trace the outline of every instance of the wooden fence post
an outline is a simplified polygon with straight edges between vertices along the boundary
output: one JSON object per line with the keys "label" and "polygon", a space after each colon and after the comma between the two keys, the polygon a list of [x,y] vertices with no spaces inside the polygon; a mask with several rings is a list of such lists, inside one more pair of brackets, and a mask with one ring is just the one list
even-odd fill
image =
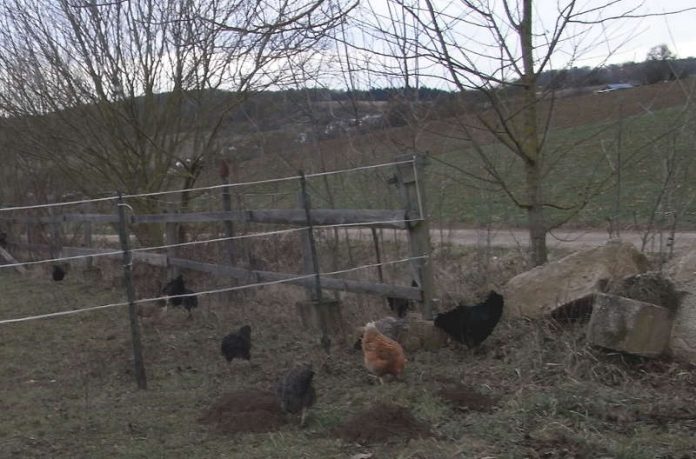
{"label": "wooden fence post", "polygon": [[[414,161],[397,165],[397,181],[407,220],[420,219],[407,223],[410,257],[416,257],[429,256],[431,251],[429,227],[425,195],[424,169],[427,163],[424,156],[409,154],[396,157],[395,162],[411,160]],[[433,315],[432,306],[432,299],[434,295],[431,258],[421,258],[412,261],[412,265],[416,279],[422,291],[421,311],[424,319],[431,320]]]}
{"label": "wooden fence post", "polygon": [[385,282],[384,281],[383,268],[382,263],[380,246],[379,239],[376,228],[371,226],[371,232],[375,254],[377,264],[378,278],[381,283]]}
{"label": "wooden fence post", "polygon": [[306,180],[303,172],[300,170],[300,176],[301,190],[298,197],[299,203],[305,211],[306,223],[308,227],[307,231],[303,233],[303,252],[305,256],[303,258],[304,273],[315,273],[315,278],[314,287],[310,293],[310,298],[314,301],[321,301],[322,298],[320,273],[313,230],[313,226],[311,218],[311,207],[310,198],[306,189]]}
{"label": "wooden fence post", "polygon": [[50,258],[60,258],[62,250],[61,246],[60,235],[60,223],[55,216],[53,208],[49,207],[48,209],[48,213],[50,217],[50,229],[51,233],[49,245],[49,254]]}
{"label": "wooden fence post", "polygon": [[132,273],[132,257],[129,249],[129,245],[127,225],[125,214],[125,209],[126,205],[123,200],[121,191],[119,192],[117,205],[119,221],[119,237],[123,254],[123,263],[124,283],[126,290],[128,302],[128,308],[130,325],[134,360],[135,373],[137,384],[140,389],[147,389],[147,383],[142,351],[141,339],[139,325],[136,312],[135,299],[135,294]]}
{"label": "wooden fence post", "polygon": [[[234,265],[236,256],[235,240],[231,239],[225,242],[226,253],[226,257],[229,264]],[[229,185],[229,168],[226,161],[224,159],[220,161],[219,168],[219,174],[222,185]],[[222,187],[222,194],[223,210],[226,212],[232,212],[231,197],[229,187]],[[229,238],[234,237],[235,233],[233,220],[226,220],[223,221],[225,232],[225,237]]]}
{"label": "wooden fence post", "polygon": [[[178,224],[175,222],[167,222],[165,225],[165,245],[177,244],[179,239],[178,236]],[[176,257],[177,251],[175,247],[170,247],[166,249],[167,259],[167,273],[168,279],[174,279],[179,273],[179,268],[176,266],[169,263],[169,260]]]}
{"label": "wooden fence post", "polygon": [[[84,221],[83,240],[83,244],[85,247],[92,248],[92,225],[93,225],[91,221]],[[93,267],[94,259],[93,257],[87,257],[85,267],[88,269]],[[80,212],[84,215],[84,210]]]}
{"label": "wooden fence post", "polygon": [[25,226],[26,224],[27,250],[27,255],[29,260],[34,260],[34,251],[33,247],[35,238],[34,231],[34,225],[31,220],[27,220]]}

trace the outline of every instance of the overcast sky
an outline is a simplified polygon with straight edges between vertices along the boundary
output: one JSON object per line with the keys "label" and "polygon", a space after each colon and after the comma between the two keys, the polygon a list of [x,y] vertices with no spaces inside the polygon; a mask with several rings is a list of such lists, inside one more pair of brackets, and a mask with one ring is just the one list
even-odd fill
{"label": "overcast sky", "polygon": [[[631,61],[643,61],[650,48],[656,45],[664,43],[680,58],[689,57],[696,57],[696,9],[662,17],[652,17],[627,21],[625,31],[629,38],[609,59],[607,63],[619,63]],[[696,0],[644,0],[644,11],[659,13],[667,11],[675,11],[696,7]],[[585,65],[594,65],[607,57],[607,49],[601,47],[594,52],[588,53],[578,64]],[[538,2],[543,4],[544,0]]]}
{"label": "overcast sky", "polygon": [[[588,66],[592,67],[629,62],[643,62],[652,47],[665,43],[678,58],[696,57],[696,0],[576,0],[573,20],[564,28],[559,43],[544,70]],[[500,39],[502,35],[507,50],[519,60],[520,55],[519,38],[513,28],[503,7],[505,2],[516,22],[521,17],[522,0],[470,0],[475,4],[492,12],[496,27],[490,27],[489,16],[483,16],[466,7],[464,2],[453,0],[433,0],[453,60],[463,63],[487,74],[509,80],[517,78],[517,66],[502,65]],[[405,20],[401,19],[401,10],[382,0],[364,0],[365,10],[361,19],[375,30],[389,30],[393,17],[408,25],[398,30],[419,44],[421,54],[424,48],[438,48],[421,31],[422,27],[407,14]],[[561,11],[565,11],[571,0],[534,0],[533,23],[536,64],[544,60]],[[378,35],[368,35],[362,43],[363,51],[350,53],[350,57],[397,70],[394,75],[403,75],[397,61],[389,57],[398,55],[400,43],[392,38],[385,41]],[[438,64],[430,65],[426,57],[410,65],[420,65],[421,84],[434,87],[452,87],[446,68]],[[416,6],[415,13],[419,20],[429,23],[425,2],[398,0]],[[379,82],[371,81],[361,85],[379,86]],[[371,49],[384,54],[375,58]],[[416,48],[404,46],[411,54]],[[391,84],[402,85],[403,81],[393,81]]]}

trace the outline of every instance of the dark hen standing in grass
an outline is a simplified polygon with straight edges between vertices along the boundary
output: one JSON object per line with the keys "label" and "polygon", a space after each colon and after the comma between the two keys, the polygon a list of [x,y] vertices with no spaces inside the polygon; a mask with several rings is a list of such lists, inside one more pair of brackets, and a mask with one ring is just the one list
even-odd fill
{"label": "dark hen standing in grass", "polygon": [[[192,318],[191,310],[199,305],[197,297],[193,295],[195,292],[185,287],[183,276],[181,274],[169,281],[162,290],[163,294],[170,296],[169,301],[174,307],[177,307],[183,305],[189,314],[188,318]],[[192,296],[180,296],[182,295],[190,295]]]}
{"label": "dark hen standing in grass", "polygon": [[[387,297],[388,307],[395,313],[397,317],[401,318],[405,317],[408,311],[412,304],[412,301],[407,299],[394,297]],[[418,287],[418,283],[414,280],[410,283],[412,287]]]}
{"label": "dark hen standing in grass", "polygon": [[52,272],[52,279],[55,281],[62,281],[64,278],[66,273],[64,269],[59,265],[53,265]]}
{"label": "dark hen standing in grass", "polygon": [[229,363],[235,358],[250,360],[251,338],[251,327],[248,325],[243,325],[237,332],[233,332],[225,336],[222,340],[221,347],[221,351],[228,363]]}
{"label": "dark hen standing in grass", "polygon": [[435,326],[443,330],[454,339],[465,344],[470,348],[476,347],[484,341],[492,332],[501,318],[504,304],[503,296],[494,291],[491,291],[485,301],[474,306],[460,305],[450,311],[437,315],[434,321]]}
{"label": "dark hen standing in grass", "polygon": [[304,427],[308,408],[314,404],[316,397],[316,393],[312,383],[314,372],[311,365],[305,364],[293,368],[286,372],[277,383],[275,387],[276,396],[277,396],[282,410],[287,413],[291,413],[295,414],[301,411],[300,426]]}

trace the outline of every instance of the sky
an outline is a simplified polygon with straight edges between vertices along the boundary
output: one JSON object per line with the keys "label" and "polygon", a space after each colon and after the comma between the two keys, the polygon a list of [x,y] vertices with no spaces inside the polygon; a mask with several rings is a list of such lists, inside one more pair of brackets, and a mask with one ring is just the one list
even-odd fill
{"label": "sky", "polygon": [[[572,67],[597,67],[605,65],[644,61],[650,49],[665,43],[677,58],[696,57],[696,0],[533,0],[533,26],[536,64],[545,63],[544,70]],[[448,55],[463,67],[471,67],[499,79],[508,80],[519,78],[519,67],[502,64],[501,40],[505,45],[505,50],[518,60],[521,53],[518,34],[508,17],[507,10],[517,23],[521,18],[522,0],[432,0],[445,41],[449,44]],[[427,56],[433,48],[439,48],[435,34],[422,31],[432,23],[424,0],[363,0],[362,5],[366,8],[360,17],[370,30],[393,30],[394,17],[400,23],[398,34],[405,34],[410,40],[410,45],[404,45],[408,55],[418,52]],[[373,34],[360,35],[356,33],[353,39],[364,48],[358,52],[351,51],[349,59],[364,62],[366,67],[390,69],[397,75],[403,75],[400,60],[393,59],[402,50],[400,41],[392,37],[385,40],[385,35]],[[446,68],[425,58],[410,62],[410,71],[419,68],[420,84],[438,88],[452,88],[452,82]],[[549,62],[544,59],[559,18],[566,15],[558,13],[574,3],[574,22],[567,24]],[[467,84],[479,84],[480,80],[470,72],[462,71],[464,78],[471,78]],[[478,14],[467,4],[473,4],[493,13],[489,16]],[[396,86],[403,85],[398,76],[388,76]],[[379,86],[380,82],[371,81],[362,85]],[[401,2],[405,4],[406,8],[394,7]],[[384,55],[374,56],[373,50]]]}
{"label": "sky", "polygon": [[[670,49],[679,58],[696,57],[696,9],[677,14],[660,17],[651,17],[627,21],[623,26],[628,38],[608,59],[607,63],[620,63],[632,61],[643,61],[651,47],[662,43],[667,44]],[[643,10],[653,13],[661,13],[667,11],[676,11],[691,8],[696,8],[696,0],[645,0]],[[607,57],[607,48],[600,47],[596,50],[588,53],[579,63],[586,65],[595,65]],[[538,2],[544,4],[544,0]]]}

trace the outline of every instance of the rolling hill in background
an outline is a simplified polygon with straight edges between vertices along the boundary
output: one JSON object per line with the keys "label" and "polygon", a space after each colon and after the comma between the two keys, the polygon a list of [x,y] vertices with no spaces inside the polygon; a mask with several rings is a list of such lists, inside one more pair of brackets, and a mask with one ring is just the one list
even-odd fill
{"label": "rolling hill in background", "polygon": [[[588,182],[596,185],[590,204],[572,220],[575,225],[605,225],[608,220],[614,218],[629,226],[639,221],[646,221],[658,208],[685,206],[680,200],[695,191],[688,177],[690,151],[694,148],[692,107],[689,103],[696,86],[696,78],[636,87],[625,90],[596,94],[591,87],[578,91],[567,91],[555,101],[547,139],[547,153],[555,157],[545,191],[561,204],[570,204]],[[423,118],[410,119],[407,125],[391,127],[386,123],[366,126],[355,122],[344,101],[322,102],[313,105],[329,120],[342,123],[342,130],[335,136],[326,135],[327,124],[311,124],[296,116],[281,129],[258,132],[245,137],[246,147],[234,145],[227,158],[239,160],[239,181],[292,175],[300,168],[311,171],[336,169],[391,161],[397,155],[415,151],[428,153],[434,158],[429,169],[432,176],[428,190],[431,213],[437,219],[471,225],[494,224],[523,225],[525,214],[512,205],[502,192],[468,179],[461,171],[482,173],[481,165],[472,161],[471,143],[463,131],[462,124],[481,127],[476,116],[491,117],[490,111],[482,110],[477,113],[460,113],[454,116],[437,116],[437,101],[423,102]],[[488,133],[480,129],[473,129],[477,142],[486,146],[513,183],[521,185],[520,170]],[[367,181],[351,185],[350,198],[333,204],[349,206],[369,200],[375,191]],[[665,183],[665,163],[670,158],[685,168],[680,175],[674,173],[661,199],[672,198],[672,204],[656,202]],[[359,113],[387,119],[389,102],[361,102]],[[620,202],[617,206],[616,169],[618,161],[622,161]],[[696,218],[684,214],[679,223],[690,226],[696,224]],[[565,214],[550,209],[551,216],[559,220]],[[204,179],[215,182],[213,175]]]}

